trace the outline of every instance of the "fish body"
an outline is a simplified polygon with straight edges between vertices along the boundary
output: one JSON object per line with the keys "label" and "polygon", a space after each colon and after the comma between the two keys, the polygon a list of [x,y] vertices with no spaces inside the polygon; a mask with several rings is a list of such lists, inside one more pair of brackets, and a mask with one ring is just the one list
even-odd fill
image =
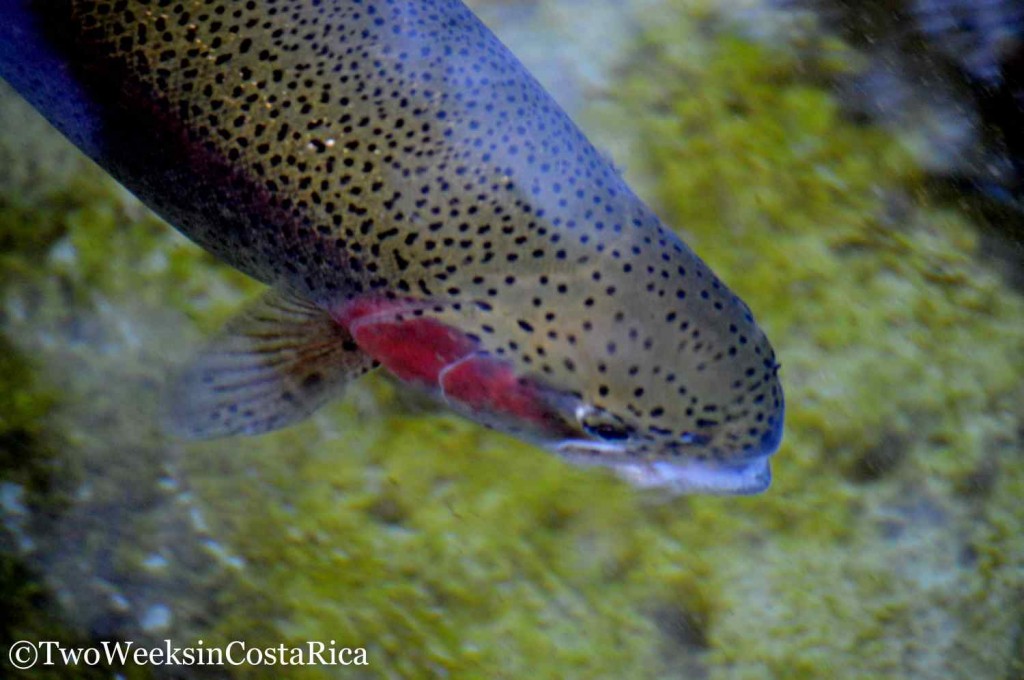
{"label": "fish body", "polygon": [[403,382],[434,394],[467,416],[549,447],[573,462],[609,465],[639,484],[685,491],[748,493],[765,489],[770,481],[768,458],[781,444],[784,406],[775,353],[745,304],[631,191],[619,174],[500,41],[458,0],[247,1],[0,0],[0,73],[60,130],[172,225],[221,259],[271,287],[271,292],[227,327],[177,383],[172,418],[178,429],[196,437],[261,432],[295,422],[335,395],[346,380],[380,365]]}

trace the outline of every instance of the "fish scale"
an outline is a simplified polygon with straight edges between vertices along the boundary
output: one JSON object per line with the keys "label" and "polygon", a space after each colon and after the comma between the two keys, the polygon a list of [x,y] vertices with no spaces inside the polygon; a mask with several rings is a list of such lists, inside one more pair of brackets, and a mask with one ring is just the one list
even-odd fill
{"label": "fish scale", "polygon": [[[66,134],[170,223],[230,264],[274,288],[266,309],[301,308],[294,300],[310,301],[343,328],[369,357],[344,363],[365,371],[373,359],[479,421],[538,440],[576,461],[610,464],[661,486],[752,492],[767,485],[767,458],[781,441],[783,399],[774,352],[746,305],[629,189],[622,177],[499,40],[458,0],[294,2],[1,0],[15,18],[15,34],[0,28],[0,73]],[[77,105],[56,87],[39,87],[38,64],[46,58],[61,63],[63,76],[85,91]],[[193,434],[261,431],[241,417],[229,428],[226,401]],[[231,394],[233,363],[202,360],[220,397]],[[214,357],[232,342],[225,337],[206,352]],[[757,476],[732,489],[729,477]],[[261,422],[290,423],[261,414]],[[318,374],[311,366],[288,369]],[[441,375],[458,361],[460,370]]]}

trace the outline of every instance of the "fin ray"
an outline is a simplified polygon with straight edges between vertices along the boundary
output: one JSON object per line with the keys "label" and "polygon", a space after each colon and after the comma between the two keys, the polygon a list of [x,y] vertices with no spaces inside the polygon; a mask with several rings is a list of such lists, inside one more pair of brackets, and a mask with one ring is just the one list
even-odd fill
{"label": "fin ray", "polygon": [[312,304],[272,290],[252,303],[226,325],[224,329],[172,383],[166,423],[173,433],[191,439],[211,438],[239,434],[259,434],[296,423],[339,394],[345,383],[373,369],[375,361],[359,349],[348,332],[324,311]]}

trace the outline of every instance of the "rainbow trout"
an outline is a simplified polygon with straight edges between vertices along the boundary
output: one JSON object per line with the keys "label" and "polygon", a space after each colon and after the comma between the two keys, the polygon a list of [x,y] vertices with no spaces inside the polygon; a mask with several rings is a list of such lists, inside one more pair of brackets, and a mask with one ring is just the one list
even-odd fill
{"label": "rainbow trout", "polygon": [[459,0],[0,0],[0,75],[80,148],[177,229],[224,261],[269,286],[269,292],[228,324],[178,380],[170,410],[175,429],[195,438],[260,433],[295,423],[337,394],[345,383],[377,366],[477,421],[540,444],[575,463],[608,465],[637,484],[681,492],[754,493],[770,485],[769,457],[781,443],[784,406],[774,351],[746,305],[632,193],[619,174],[500,41]]}

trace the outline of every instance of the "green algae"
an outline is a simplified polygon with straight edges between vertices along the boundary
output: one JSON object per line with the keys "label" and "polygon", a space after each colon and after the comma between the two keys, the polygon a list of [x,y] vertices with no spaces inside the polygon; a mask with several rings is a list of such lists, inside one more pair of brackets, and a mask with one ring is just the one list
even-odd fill
{"label": "green algae", "polygon": [[[37,365],[13,347],[6,339],[0,338],[0,499],[5,519],[0,528],[0,611],[4,612],[0,626],[0,645],[6,649],[17,641],[44,641],[59,640],[69,647],[89,647],[99,642],[66,620],[61,607],[46,584],[40,565],[23,556],[37,544],[36,534],[49,532],[49,519],[64,512],[73,502],[73,487],[83,477],[74,460],[69,460],[59,453],[65,442],[61,433],[52,429],[51,416],[59,401],[57,388],[42,379]],[[76,669],[75,676],[83,678],[108,678],[116,669],[126,678],[150,678],[148,670],[136,667],[123,669],[102,662],[99,666]],[[20,671],[13,667],[5,656],[0,662],[5,677],[67,678],[67,670],[59,666]]]}
{"label": "green algae", "polygon": [[[157,434],[152,392],[167,371],[166,358],[182,335],[167,336],[187,312],[206,317],[213,328],[254,285],[225,270],[169,229],[71,147],[5,87],[0,94],[0,113],[7,133],[0,137],[0,328],[0,495],[3,501],[0,530],[0,600],[4,612],[3,647],[15,640],[59,640],[68,646],[95,646],[102,640],[154,641],[160,630],[138,632],[148,607],[158,607],[160,598],[186,592],[175,631],[185,639],[193,633],[188,619],[208,617],[208,602],[240,596],[243,586],[227,581],[211,557],[195,546],[194,532],[182,515],[189,511],[161,488],[170,451]],[[147,668],[103,665],[75,670],[76,677],[150,677]],[[66,668],[31,670],[32,677],[68,677]],[[176,559],[180,571],[169,575],[159,564]],[[152,310],[175,309],[178,318],[168,319]],[[148,351],[132,353],[141,340],[151,340]]]}
{"label": "green algae", "polygon": [[[775,463],[775,484],[761,497],[668,499],[637,492],[604,471],[572,468],[546,453],[452,417],[410,407],[390,382],[374,375],[349,389],[345,400],[297,427],[260,438],[181,446],[156,431],[153,387],[198,335],[209,333],[256,288],[177,236],[81,159],[64,160],[77,170],[42,191],[33,172],[9,181],[0,204],[0,279],[11,313],[4,327],[23,354],[0,352],[3,415],[37,439],[58,430],[69,477],[99,485],[94,497],[68,512],[84,544],[78,559],[88,566],[108,554],[115,566],[105,574],[128,598],[143,601],[152,588],[174,596],[175,625],[166,634],[221,643],[244,638],[252,647],[318,640],[369,648],[371,677],[902,677],[1008,676],[1020,661],[1021,578],[1024,474],[1019,462],[1023,304],[981,257],[976,228],[965,215],[926,196],[913,159],[883,132],[845,119],[827,84],[850,66],[842,45],[794,52],[707,31],[708,9],[685,8],[660,15],[636,46],[643,62],[623,68],[600,118],[637,129],[635,165],[660,212],[752,307],[780,353],[789,406],[787,440]],[[39,589],[22,576],[3,580],[3,593],[28,617]],[[172,588],[148,571],[153,554],[170,556]],[[59,396],[44,386],[65,373],[76,377]],[[288,677],[325,677],[337,669],[304,668]],[[278,677],[279,669],[243,668],[243,677]],[[129,512],[111,552],[109,523]],[[176,512],[201,519],[180,527]],[[198,545],[180,556],[175,545]]]}

